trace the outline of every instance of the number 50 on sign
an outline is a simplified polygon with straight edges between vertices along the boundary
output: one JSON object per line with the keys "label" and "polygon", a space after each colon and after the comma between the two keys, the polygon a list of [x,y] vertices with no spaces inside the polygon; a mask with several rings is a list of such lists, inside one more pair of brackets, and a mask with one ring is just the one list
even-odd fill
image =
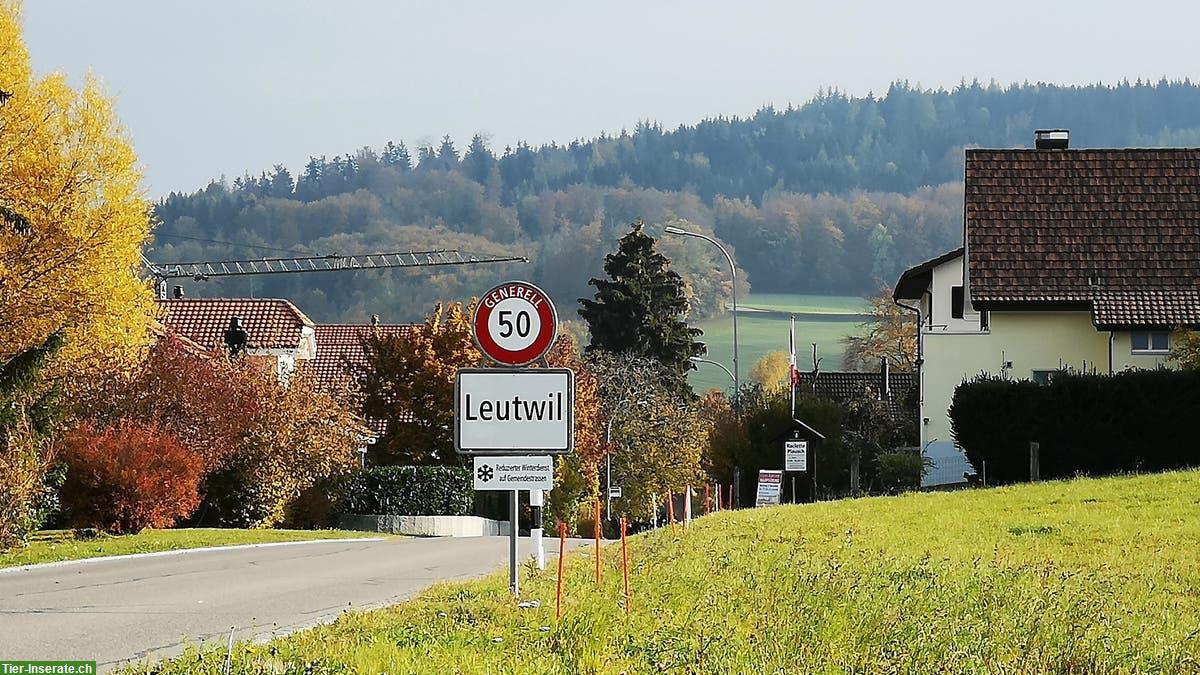
{"label": "number 50 on sign", "polygon": [[524,281],[514,281],[498,285],[487,292],[476,306],[472,320],[474,335],[480,350],[493,361],[501,365],[518,367],[532,363],[542,357],[554,343],[557,333],[557,316],[551,299],[538,287]]}

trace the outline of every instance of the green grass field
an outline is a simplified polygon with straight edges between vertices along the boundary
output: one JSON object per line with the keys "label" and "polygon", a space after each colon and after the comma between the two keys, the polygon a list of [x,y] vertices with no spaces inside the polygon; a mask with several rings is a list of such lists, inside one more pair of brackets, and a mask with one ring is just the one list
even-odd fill
{"label": "green grass field", "polygon": [[217,546],[373,536],[382,536],[372,533],[332,530],[254,530],[205,528],[200,529],[147,530],[135,535],[107,536],[91,539],[76,539],[70,531],[44,531],[34,536],[27,546],[0,551],[0,568],[41,563],[137,553],[144,553]]}
{"label": "green grass field", "polygon": [[[864,299],[851,296],[830,296],[791,294],[752,294],[739,302],[739,307],[766,310],[760,313],[749,311],[739,313],[738,322],[742,382],[749,382],[751,369],[762,356],[771,351],[786,351],[788,347],[789,313],[803,314],[796,320],[796,333],[798,365],[803,370],[811,369],[811,343],[817,343],[822,370],[840,370],[843,352],[842,338],[857,332],[867,305]],[[720,362],[732,370],[732,318],[727,315],[702,322],[697,326],[705,332],[702,341],[708,345],[708,358]],[[732,385],[729,376],[713,365],[700,364],[699,369],[691,374],[690,381],[697,392],[712,388],[727,389]]]}
{"label": "green grass field", "polygon": [[[569,555],[563,618],[555,620],[555,573],[525,571],[524,599],[540,601],[540,607],[520,608],[507,592],[503,573],[478,582],[443,584],[393,609],[343,615],[337,622],[265,644],[236,646],[233,673],[482,673],[1200,673],[1200,471],[1125,478],[1085,479],[1005,488],[873,498],[722,513],[698,519],[688,531],[663,529],[634,537],[630,543],[632,603],[625,614],[617,544],[604,549],[602,586],[593,585],[593,559],[587,552]],[[166,665],[142,667],[142,673],[219,673],[224,653],[190,653]]]}

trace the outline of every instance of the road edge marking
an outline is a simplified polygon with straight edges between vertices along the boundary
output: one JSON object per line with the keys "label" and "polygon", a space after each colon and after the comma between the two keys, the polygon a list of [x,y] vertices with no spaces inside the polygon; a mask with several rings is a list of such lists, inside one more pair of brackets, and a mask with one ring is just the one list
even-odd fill
{"label": "road edge marking", "polygon": [[160,551],[101,556],[6,567],[0,568],[0,575],[22,571],[34,571],[49,568],[108,561],[158,557],[194,553],[301,545],[311,544],[334,543],[376,542],[387,541],[388,537],[363,537],[355,538],[321,539],[275,542],[262,542],[262,543],[175,549]]}

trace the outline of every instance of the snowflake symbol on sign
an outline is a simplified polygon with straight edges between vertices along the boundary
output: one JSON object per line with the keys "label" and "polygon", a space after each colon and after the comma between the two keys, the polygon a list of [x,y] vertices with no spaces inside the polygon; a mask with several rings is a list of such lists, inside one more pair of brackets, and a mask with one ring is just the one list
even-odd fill
{"label": "snowflake symbol on sign", "polygon": [[484,482],[489,482],[493,477],[493,471],[492,467],[486,465],[478,469],[477,474],[480,480]]}

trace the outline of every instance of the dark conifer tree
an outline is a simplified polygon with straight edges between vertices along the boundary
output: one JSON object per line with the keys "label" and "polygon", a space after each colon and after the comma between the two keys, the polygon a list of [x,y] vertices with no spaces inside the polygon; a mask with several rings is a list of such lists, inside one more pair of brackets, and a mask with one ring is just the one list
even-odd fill
{"label": "dark conifer tree", "polygon": [[485,186],[489,179],[492,169],[498,163],[496,158],[480,134],[475,134],[467,151],[462,160],[462,168],[465,175],[469,178]]}
{"label": "dark conifer tree", "polygon": [[459,161],[459,155],[449,135],[445,135],[438,150],[437,156],[441,169],[449,171],[458,167]]}
{"label": "dark conifer tree", "polygon": [[685,323],[688,307],[682,278],[670,268],[670,261],[655,249],[655,240],[644,232],[642,220],[633,222],[631,231],[620,239],[618,251],[605,257],[604,268],[610,279],[591,279],[588,283],[597,289],[593,300],[581,299],[580,315],[588,324],[592,340],[586,350],[633,354],[658,360],[674,377],[671,385],[682,391],[690,391],[685,374],[695,366],[689,358],[703,354],[703,345],[695,340],[703,333]]}
{"label": "dark conifer tree", "polygon": [[411,170],[412,166],[410,153],[403,141],[396,145],[390,141],[385,145],[381,160],[384,165],[393,167],[403,172]]}

